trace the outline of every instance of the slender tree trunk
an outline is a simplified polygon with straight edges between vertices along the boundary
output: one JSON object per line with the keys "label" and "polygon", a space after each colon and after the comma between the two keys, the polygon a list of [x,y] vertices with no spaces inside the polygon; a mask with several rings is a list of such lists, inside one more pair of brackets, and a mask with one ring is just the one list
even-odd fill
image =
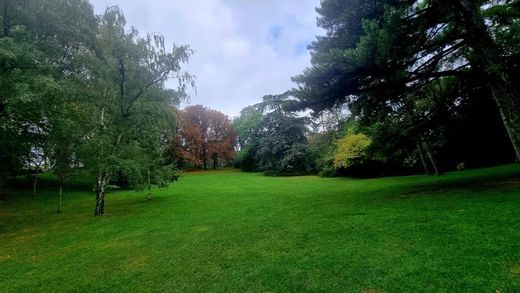
{"label": "slender tree trunk", "polygon": [[59,200],[57,212],[58,214],[61,213],[62,209],[62,198],[63,192],[62,194],[63,186],[63,176],[60,175],[59,178]]}
{"label": "slender tree trunk", "polygon": [[440,175],[439,170],[431,152],[426,148],[426,153],[434,169],[434,175]]}
{"label": "slender tree trunk", "polygon": [[421,134],[420,138],[423,146],[423,148],[427,156],[431,163],[434,170],[434,175],[440,175],[440,173],[436,163],[433,155],[429,147],[424,138]]}
{"label": "slender tree trunk", "polygon": [[107,172],[103,171],[98,175],[98,176],[96,184],[96,203],[95,214],[96,216],[100,216],[104,214],[104,200],[107,184],[108,186],[108,176]]}
{"label": "slender tree trunk", "polygon": [[501,117],[515,152],[515,156],[516,162],[520,162],[520,102],[514,99],[518,100],[520,97],[516,97],[511,95],[507,90],[506,92],[504,87],[496,86],[492,87],[492,91],[493,97],[495,101],[500,112]]}
{"label": "slender tree trunk", "polygon": [[204,144],[202,147],[202,155],[203,166],[204,170],[207,170],[207,154],[206,147]]}
{"label": "slender tree trunk", "polygon": [[434,170],[434,175],[440,175],[439,170],[437,167],[437,165],[431,152],[429,149],[429,148],[424,140],[423,139],[423,143],[424,149],[428,158],[430,161]]}
{"label": "slender tree trunk", "polygon": [[151,179],[150,170],[148,167],[148,199],[150,202],[152,194],[151,193]]}
{"label": "slender tree trunk", "polygon": [[34,176],[33,185],[33,195],[36,195],[37,188],[37,184],[38,176],[39,168],[36,168]]}
{"label": "slender tree trunk", "polygon": [[520,161],[520,96],[511,79],[499,48],[495,43],[488,30],[483,17],[482,17],[478,3],[472,0],[458,0],[456,3],[463,17],[463,26],[466,31],[466,41],[473,50],[474,60],[471,61],[488,74],[488,80],[496,103],[501,114],[502,120],[514,149],[517,163]]}
{"label": "slender tree trunk", "polygon": [[125,104],[124,102],[125,98],[125,84],[126,80],[125,75],[125,67],[122,59],[120,58],[118,59],[119,63],[120,83],[120,88],[121,110],[121,114],[124,115],[125,115],[125,109],[124,111]]}
{"label": "slender tree trunk", "polygon": [[417,145],[417,149],[419,154],[422,165],[424,169],[426,175],[429,175],[429,172],[428,167],[424,158],[424,156],[421,148],[420,143],[417,142],[416,145]]}

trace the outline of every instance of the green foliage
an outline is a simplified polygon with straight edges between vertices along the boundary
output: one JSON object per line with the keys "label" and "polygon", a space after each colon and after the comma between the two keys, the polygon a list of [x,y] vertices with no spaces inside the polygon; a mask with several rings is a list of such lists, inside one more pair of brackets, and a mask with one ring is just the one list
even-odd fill
{"label": "green foliage", "polygon": [[[170,53],[165,47],[164,37],[157,35],[149,35],[145,38],[141,38],[136,30],[125,31],[126,20],[121,10],[116,7],[110,7],[100,19],[98,42],[98,54],[93,60],[93,77],[91,86],[93,90],[87,101],[89,109],[93,114],[89,123],[91,131],[87,140],[85,140],[80,153],[86,169],[93,175],[97,176],[97,186],[98,198],[103,198],[107,183],[117,174],[133,187],[157,185],[164,185],[171,180],[176,180],[178,176],[173,172],[174,166],[166,163],[167,142],[173,138],[175,118],[175,108],[185,96],[185,88],[192,83],[193,77],[181,69],[181,65],[186,63],[192,52],[187,46],[174,46]],[[165,81],[171,77],[178,79],[179,85],[176,90],[165,89]]]}
{"label": "green foliage", "polygon": [[[167,140],[172,137],[175,127],[175,108],[186,96],[185,89],[193,84],[193,77],[181,69],[193,52],[188,46],[175,46],[170,50],[166,49],[164,37],[157,35],[140,37],[136,29],[126,30],[126,21],[121,9],[110,6],[102,16],[96,17],[90,4],[84,0],[62,0],[22,1],[5,0],[0,3],[0,145],[3,150],[0,156],[0,183],[6,182],[7,176],[14,177],[20,172],[33,167],[35,158],[46,161],[47,167],[63,181],[73,174],[86,172],[96,177],[98,198],[111,179],[121,176],[132,187],[157,185],[164,186],[178,177],[172,165],[166,162]],[[165,88],[165,81],[171,78],[178,80],[178,88],[170,89]]]}
{"label": "green foliage", "polygon": [[311,157],[314,161],[314,167],[316,171],[318,171],[319,175],[323,177],[332,177],[336,175],[336,169],[333,164],[333,155],[335,148],[335,144],[336,140],[337,132],[333,130],[326,131],[313,133],[309,136],[308,141]]}
{"label": "green foliage", "polygon": [[347,135],[339,140],[334,155],[334,166],[337,168],[347,168],[352,164],[354,160],[363,158],[365,156],[367,148],[371,145],[371,139],[361,132],[356,134],[350,131]]}
{"label": "green foliage", "polygon": [[263,171],[267,174],[274,175],[288,175],[307,174],[314,169],[309,147],[307,145],[308,119],[304,117],[299,117],[285,109],[291,101],[288,94],[281,95],[268,95],[263,97],[263,102],[246,108],[241,111],[241,116],[233,120],[239,136],[238,140],[240,148],[237,158],[237,163],[244,171]]}
{"label": "green foliage", "polygon": [[256,149],[258,148],[258,141],[261,135],[261,129],[260,124],[263,118],[263,111],[259,109],[258,104],[241,109],[240,116],[233,118],[233,125],[237,132],[238,150],[235,159],[235,165],[245,171],[256,171],[257,166],[257,162],[255,158]]}
{"label": "green foliage", "polygon": [[[520,123],[516,113],[519,113],[518,88],[512,81],[519,63],[517,46],[519,14],[516,1],[469,1],[465,0],[449,1],[343,1],[327,0],[320,3],[318,25],[326,30],[326,34],[317,38],[311,45],[312,63],[303,73],[293,78],[298,87],[290,92],[297,98],[296,109],[312,109],[315,115],[344,103],[348,104],[353,115],[357,117],[364,128],[377,127],[366,132],[377,132],[381,129],[401,130],[373,136],[374,144],[371,149],[386,159],[402,161],[403,153],[411,154],[416,144],[423,145],[434,162],[436,157],[435,150],[442,148],[445,143],[445,128],[451,121],[464,119],[459,108],[463,100],[494,99],[500,108],[504,126],[516,151],[517,159],[520,154]],[[476,98],[475,89],[484,88],[492,92],[494,97],[481,91]]]}
{"label": "green foliage", "polygon": [[96,30],[96,21],[89,2],[78,0],[67,1],[35,0],[22,1],[6,0],[0,3],[0,144],[2,151],[0,158],[0,175],[4,180],[7,175],[15,175],[27,167],[23,158],[31,156],[35,149],[41,150],[47,144],[52,132],[59,131],[58,115],[67,120],[71,110],[68,103],[75,98],[74,94],[77,86],[85,77],[85,68],[80,61],[85,53],[91,49]]}

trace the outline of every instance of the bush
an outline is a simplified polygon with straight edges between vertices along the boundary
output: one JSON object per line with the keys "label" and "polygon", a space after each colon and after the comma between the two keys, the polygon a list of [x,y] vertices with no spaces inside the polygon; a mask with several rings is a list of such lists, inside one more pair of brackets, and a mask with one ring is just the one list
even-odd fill
{"label": "bush", "polygon": [[353,164],[353,162],[363,158],[365,156],[365,152],[371,143],[371,140],[366,135],[361,133],[355,134],[349,131],[347,135],[338,141],[338,145],[336,150],[334,154],[334,166],[338,168],[344,168],[348,167]]}

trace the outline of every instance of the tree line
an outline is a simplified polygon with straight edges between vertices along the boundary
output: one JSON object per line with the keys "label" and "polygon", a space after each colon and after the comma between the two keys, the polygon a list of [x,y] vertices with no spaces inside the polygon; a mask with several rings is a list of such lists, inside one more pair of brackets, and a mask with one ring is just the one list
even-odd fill
{"label": "tree line", "polygon": [[[241,149],[236,163],[245,170],[256,169],[283,173],[297,166],[297,173],[306,173],[310,170],[329,176],[345,174],[367,176],[414,173],[439,174],[444,170],[461,169],[520,160],[520,101],[519,88],[515,78],[519,74],[520,56],[519,46],[520,2],[504,0],[495,1],[477,0],[415,0],[399,1],[323,0],[317,10],[319,17],[317,23],[326,32],[309,45],[312,65],[293,79],[297,86],[281,96],[285,97],[276,113],[287,113],[273,120],[275,114],[265,112],[262,107],[268,101],[244,109],[235,121]],[[296,116],[287,114],[311,109],[311,118],[306,124],[297,120]],[[287,163],[294,155],[294,148],[312,161],[298,160],[299,164]],[[283,127],[284,119],[291,119],[294,128]],[[280,146],[271,143],[271,139],[284,142]],[[275,120],[280,130],[267,123]]]}

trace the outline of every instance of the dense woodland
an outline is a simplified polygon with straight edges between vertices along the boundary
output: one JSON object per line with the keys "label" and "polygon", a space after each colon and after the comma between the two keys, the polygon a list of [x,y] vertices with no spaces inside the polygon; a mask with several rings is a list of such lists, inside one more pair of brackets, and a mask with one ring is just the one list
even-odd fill
{"label": "dense woodland", "polygon": [[[375,176],[424,173],[439,175],[445,171],[513,162],[520,160],[520,99],[518,83],[520,60],[520,1],[498,0],[490,1],[446,0],[396,1],[322,0],[317,24],[326,31],[309,46],[312,58],[310,67],[293,79],[295,86],[283,93],[265,95],[257,104],[244,108],[238,117],[231,118],[216,110],[199,105],[179,109],[188,100],[186,89],[195,86],[195,77],[182,69],[194,52],[188,45],[171,45],[160,34],[142,35],[126,21],[123,13],[118,7],[109,7],[103,15],[96,15],[87,0],[2,0],[0,8],[0,191],[6,198],[20,176],[31,176],[36,194],[39,173],[50,172],[58,178],[57,196],[61,199],[64,186],[79,176],[91,179],[96,200],[95,215],[104,214],[104,198],[109,186],[146,189],[150,197],[153,186],[165,186],[178,179],[181,170],[187,168],[213,168],[234,166],[245,171],[259,171],[272,175]],[[166,87],[167,80],[175,80],[176,88]]]}

